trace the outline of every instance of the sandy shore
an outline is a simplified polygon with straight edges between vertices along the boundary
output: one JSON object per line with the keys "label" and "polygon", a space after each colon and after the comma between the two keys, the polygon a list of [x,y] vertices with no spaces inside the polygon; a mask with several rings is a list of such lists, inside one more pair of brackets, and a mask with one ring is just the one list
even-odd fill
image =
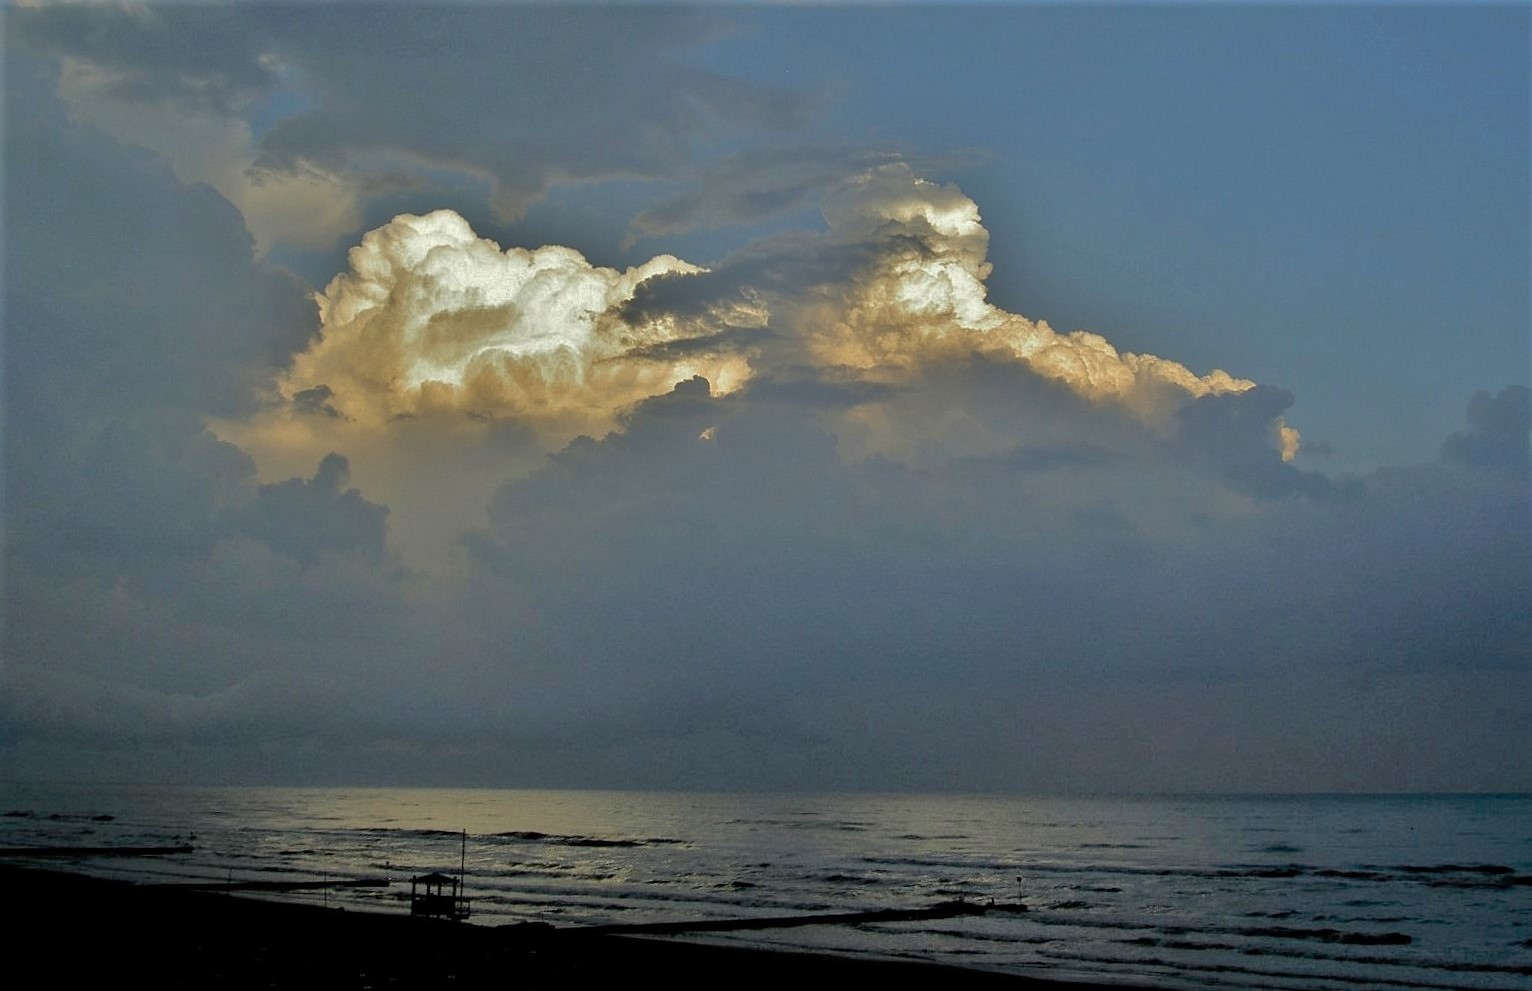
{"label": "sandy shore", "polygon": [[148,888],[49,871],[0,866],[6,936],[13,960],[29,958],[39,980],[66,987],[112,987],[131,979],[159,987],[240,988],[548,988],[619,987],[647,978],[671,988],[774,988],[839,984],[851,987],[1003,987],[1041,991],[1070,991],[1123,986],[1054,982],[917,963],[889,962],[700,945],[672,939],[590,934],[539,927],[486,927],[273,902],[209,893]]}

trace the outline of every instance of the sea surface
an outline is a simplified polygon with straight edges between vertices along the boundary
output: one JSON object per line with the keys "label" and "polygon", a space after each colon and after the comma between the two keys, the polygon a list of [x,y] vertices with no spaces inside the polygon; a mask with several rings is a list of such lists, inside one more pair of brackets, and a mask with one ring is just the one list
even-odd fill
{"label": "sea surface", "polygon": [[974,795],[811,795],[499,790],[219,788],[0,784],[0,847],[192,846],[191,853],[132,857],[6,858],[139,882],[224,884],[258,881],[391,880],[382,887],[327,887],[258,896],[406,914],[411,875],[462,869],[475,925],[536,921],[562,926],[707,920],[920,907],[959,898],[1000,907],[980,917],[854,926],[830,925],[709,935],[699,940],[925,960],[1037,976],[1143,983],[1166,988],[1532,988],[1532,796],[1157,797],[1075,798]]}

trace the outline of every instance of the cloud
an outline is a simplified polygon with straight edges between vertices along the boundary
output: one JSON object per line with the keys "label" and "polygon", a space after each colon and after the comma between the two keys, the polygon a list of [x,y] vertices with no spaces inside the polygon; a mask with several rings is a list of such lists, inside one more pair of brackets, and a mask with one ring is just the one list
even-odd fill
{"label": "cloud", "polygon": [[[480,236],[453,210],[398,217],[365,235],[348,256],[348,267],[317,295],[320,332],[280,378],[273,401],[253,417],[219,419],[215,429],[279,477],[302,472],[329,451],[345,451],[364,489],[392,508],[392,531],[416,566],[455,567],[455,534],[481,524],[492,489],[581,434],[598,437],[622,425],[625,411],[700,374],[722,395],[748,387],[756,400],[815,406],[847,459],[881,456],[921,463],[1004,455],[1022,445],[1094,444],[1108,451],[1145,430],[1194,457],[1209,456],[1262,491],[1316,490],[1317,482],[1285,467],[1297,443],[1273,391],[1235,402],[1255,384],[1217,370],[1201,376],[1166,358],[1121,353],[1096,334],[1063,334],[987,302],[988,238],[975,203],[954,186],[931,183],[897,162],[841,179],[824,197],[825,229],[766,237],[707,270],[666,254],[624,271],[594,265],[570,247],[506,248]],[[424,478],[457,478],[452,496]],[[1238,410],[1226,424],[1199,410]],[[1206,397],[1225,397],[1222,406],[1197,406]]]}
{"label": "cloud", "polygon": [[[289,31],[284,18],[262,17],[279,55],[294,71],[314,78],[319,96],[314,107],[279,122],[262,138],[257,166],[286,171],[311,163],[330,170],[366,168],[369,160],[399,155],[428,168],[457,169],[486,176],[492,184],[491,204],[505,217],[515,217],[555,181],[661,175],[683,162],[690,145],[738,129],[788,130],[802,124],[812,104],[802,96],[689,66],[684,53],[722,31],[722,21],[705,11],[548,9],[519,8],[513,21],[491,8],[434,9],[428,17],[403,7],[370,12],[338,10],[320,24]],[[402,76],[388,59],[376,57],[396,39],[418,54],[412,72]],[[508,86],[494,73],[463,71],[462,66],[518,65],[517,84]]]}
{"label": "cloud", "polygon": [[252,103],[278,84],[280,75],[274,62],[259,57],[260,39],[241,36],[241,28],[251,26],[240,12],[230,11],[222,15],[172,8],[55,5],[17,9],[8,26],[18,41],[33,49],[94,66],[110,89],[123,97],[149,102],[169,101],[184,109],[228,113]]}
{"label": "cloud", "polygon": [[[874,167],[837,183],[824,198],[825,232],[770,238],[709,271],[664,254],[624,273],[592,265],[570,248],[506,249],[478,236],[461,216],[445,209],[423,217],[403,215],[366,235],[350,255],[350,271],[337,276],[319,297],[322,336],[295,363],[282,388],[295,400],[323,387],[333,408],[354,420],[380,424],[400,416],[472,415],[549,423],[566,439],[581,431],[602,432],[623,407],[700,373],[725,392],[758,375],[799,368],[837,369],[870,385],[895,385],[925,364],[978,352],[1021,363],[1092,402],[1108,403],[1159,429],[1174,430],[1176,411],[1197,397],[1244,392],[1254,385],[1218,370],[1202,376],[1161,357],[1120,353],[1097,334],[1063,334],[987,303],[988,237],[975,203],[954,187],[927,182],[898,163]],[[1277,409],[1269,429],[1284,460],[1295,451],[1296,434],[1282,423]]]}
{"label": "cloud", "polygon": [[328,401],[335,395],[328,385],[321,383],[311,388],[299,390],[293,394],[291,402],[295,410],[308,415],[318,415],[338,419],[344,416]]}
{"label": "cloud", "polygon": [[[695,787],[1134,788],[1526,787],[1532,542],[1524,388],[1477,396],[1436,462],[1332,479],[1295,468],[1286,390],[1119,349],[1089,332],[1066,333],[990,304],[989,232],[969,196],[882,159],[835,177],[835,150],[805,164],[742,155],[654,226],[702,224],[820,201],[824,226],[761,239],[705,269],[666,255],[621,272],[561,246],[503,249],[451,211],[399,217],[363,236],[317,301],[258,260],[238,210],[210,189],[66,113],[26,57],[9,60],[5,574],[0,736],[8,771],[272,780],[470,776],[481,783]],[[472,82],[433,84],[480,101],[429,107],[380,44],[418,26],[426,52],[444,38],[407,7],[380,12],[378,34],[347,35],[374,12],[328,10],[301,39],[272,10],[16,14],[118,101],[243,122],[303,73],[314,104],[273,108],[272,175],[308,167],[349,180],[424,161],[489,175],[518,143],[458,128],[476,115],[525,125],[562,85],[554,70],[503,99]],[[589,118],[617,135],[653,127],[638,150],[597,148],[590,170],[663,171],[731,105],[754,105],[753,127],[789,126],[803,107],[759,89],[687,96],[718,80],[681,71],[638,80],[640,54],[679,64],[709,16],[661,12],[674,40],[642,34],[611,70],[635,95]],[[605,33],[547,35],[557,19],[528,10],[528,32],[504,50],[552,66]],[[583,130],[555,131],[503,192],[517,203],[554,180]],[[359,97],[326,88],[358,77],[407,110],[394,132],[367,115],[342,119]],[[185,18],[207,29],[205,54],[163,46]],[[600,90],[588,59],[568,82],[573,115]],[[434,553],[461,555],[428,574],[404,565]],[[487,14],[447,11],[459,30]]]}
{"label": "cloud", "polygon": [[697,228],[756,222],[789,211],[815,206],[819,197],[851,176],[879,164],[906,160],[904,156],[889,149],[802,147],[771,147],[740,153],[708,167],[691,187],[635,215],[630,226],[630,239],[676,234]]}
{"label": "cloud", "polygon": [[285,384],[296,402],[325,388],[325,401],[353,420],[379,425],[401,416],[483,415],[490,418],[569,419],[581,431],[595,409],[597,423],[609,423],[612,411],[703,370],[726,382],[732,370],[743,366],[730,342],[678,341],[646,328],[625,327],[605,317],[648,278],[699,270],[671,256],[660,256],[625,272],[594,266],[575,250],[551,245],[534,250],[506,249],[477,236],[462,217],[449,210],[422,217],[403,215],[366,235],[350,255],[350,271],[334,278],[318,298],[322,337],[299,357]]}
{"label": "cloud", "polygon": [[[342,684],[366,671],[388,680],[378,643],[406,643],[408,581],[385,554],[382,508],[345,489],[343,459],[326,462],[312,479],[262,487],[251,455],[206,429],[211,416],[243,417],[258,409],[293,352],[301,351],[318,323],[298,281],[259,263],[238,212],[208,187],[184,184],[162,163],[66,116],[34,59],[7,59],[7,191],[4,602],[0,734],[11,740],[93,740],[89,747],[133,748],[136,741],[259,737],[254,727],[281,709],[310,714],[325,704],[300,671],[326,669]],[[290,715],[271,735],[309,717]],[[258,686],[288,685],[274,694]]]}
{"label": "cloud", "polygon": [[242,509],[236,528],[305,564],[312,563],[325,553],[354,553],[380,561],[386,554],[385,538],[387,507],[367,501],[356,488],[346,488],[350,475],[347,459],[335,453],[325,456],[311,480],[293,479],[261,487],[255,501]]}
{"label": "cloud", "polygon": [[45,506],[27,500],[16,507],[19,513],[45,522],[37,534],[44,542],[56,540],[73,549],[116,562],[142,555],[153,557],[205,552],[222,530],[221,514],[245,500],[254,484],[255,465],[242,450],[178,422],[157,428],[114,419],[93,433],[85,433],[79,438],[85,445],[79,460],[56,465],[55,483],[68,478],[69,486]]}
{"label": "cloud", "polygon": [[1467,415],[1469,430],[1451,435],[1442,445],[1441,456],[1444,461],[1484,468],[1498,469],[1525,475],[1532,464],[1532,455],[1529,451],[1529,432],[1532,428],[1532,401],[1526,386],[1509,386],[1493,396],[1485,391],[1478,392],[1470,402]]}
{"label": "cloud", "polygon": [[215,535],[217,513],[254,493],[255,466],[244,452],[208,434],[203,416],[243,417],[257,410],[293,351],[301,350],[317,323],[298,281],[258,265],[238,213],[208,187],[184,185],[159,162],[67,117],[33,61],[21,56],[7,61],[7,200],[5,448],[8,545],[63,541],[108,555],[205,546]]}
{"label": "cloud", "polygon": [[1293,402],[1292,394],[1280,389],[1258,386],[1244,392],[1202,395],[1179,411],[1179,440],[1195,456],[1207,458],[1226,481],[1249,493],[1271,498],[1300,492],[1321,498],[1332,490],[1328,479],[1317,473],[1302,471],[1289,463],[1294,452],[1287,447],[1287,436],[1292,430],[1286,426],[1283,413]]}
{"label": "cloud", "polygon": [[[84,117],[168,155],[185,178],[212,182],[245,211],[264,246],[277,239],[315,245],[357,224],[362,201],[398,175],[430,183],[449,173],[484,180],[493,209],[503,218],[516,218],[555,183],[638,177],[662,178],[685,166],[691,151],[721,137],[790,131],[803,125],[816,106],[813,97],[696,67],[690,53],[730,28],[718,12],[677,8],[630,10],[537,7],[335,8],[299,18],[286,10],[254,5],[238,7],[157,6],[124,8],[50,6],[13,11],[7,23],[17,43],[51,55],[65,67],[65,91]],[[409,72],[398,71],[400,52],[411,53]],[[515,66],[514,81],[492,67]]]}
{"label": "cloud", "polygon": [[27,369],[27,376],[12,376],[10,402],[24,408],[118,413],[154,406],[227,414],[250,412],[260,391],[306,341],[315,325],[301,286],[293,277],[254,265],[251,240],[238,213],[211,188],[184,185],[154,157],[122,146],[94,129],[71,123],[25,57],[7,65],[9,165],[21,165],[19,149],[26,148],[26,161],[49,165],[7,168],[7,239],[26,248],[8,258],[7,358]]}
{"label": "cloud", "polygon": [[635,324],[675,321],[699,328],[737,313],[746,303],[767,314],[765,325],[787,343],[785,361],[858,370],[871,379],[894,380],[928,360],[979,352],[1020,359],[1039,374],[1062,382],[1087,399],[1114,403],[1142,420],[1163,425],[1178,406],[1198,396],[1247,390],[1254,384],[1217,370],[1201,377],[1175,362],[1153,356],[1120,353],[1100,336],[1080,331],[1060,335],[1045,323],[1003,311],[986,302],[988,232],[981,223],[977,205],[955,187],[919,179],[903,162],[870,168],[840,182],[823,197],[826,230],[817,236],[787,235],[756,244],[706,273],[657,279],[640,287],[623,314]]}
{"label": "cloud", "polygon": [[[1515,779],[1511,717],[1524,703],[1488,704],[1484,684],[1525,700],[1527,619],[1515,603],[1529,596],[1527,491],[1491,475],[1465,486],[1449,466],[1426,466],[1354,480],[1338,498],[1265,500],[1270,479],[1213,442],[1190,462],[1152,431],[1111,419],[1089,446],[1021,445],[1006,457],[920,464],[846,460],[814,408],[747,387],[721,397],[693,381],[633,409],[619,433],[573,444],[541,470],[498,493],[487,530],[473,540],[472,602],[516,603],[492,620],[490,638],[517,642],[505,664],[526,671],[533,706],[558,709],[588,732],[587,771],[609,766],[600,740],[620,737],[628,753],[662,753],[700,781],[724,781],[732,770],[760,787],[782,785],[844,754],[858,773],[812,772],[823,786],[1080,786],[1136,787],[1196,779],[1211,787],[1295,787],[1369,779],[1368,761],[1395,761],[1381,775],[1400,786],[1452,778],[1449,765],[1387,744],[1404,712],[1439,727],[1426,713],[1432,680],[1468,693],[1457,703],[1512,735],[1483,741],[1476,781]],[[1021,364],[952,366],[947,384],[983,393],[985,376],[1019,385],[1032,375]],[[1293,732],[1354,749],[1317,763],[1298,754]],[[1263,428],[1286,397],[1255,394],[1250,419]],[[554,731],[526,731],[523,744],[536,752],[570,745]],[[1262,435],[1263,471],[1292,472]],[[1196,437],[1233,443],[1223,415]],[[1138,750],[1133,775],[1114,773],[1112,762]],[[1085,425],[1100,413],[1081,402]]]}

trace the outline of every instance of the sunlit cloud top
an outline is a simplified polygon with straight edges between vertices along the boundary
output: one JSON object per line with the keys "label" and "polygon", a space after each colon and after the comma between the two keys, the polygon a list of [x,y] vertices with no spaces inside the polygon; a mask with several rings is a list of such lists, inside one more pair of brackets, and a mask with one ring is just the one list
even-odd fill
{"label": "sunlit cloud top", "polygon": [[[869,169],[837,185],[824,199],[825,231],[780,239],[709,270],[665,254],[622,272],[593,265],[571,247],[499,248],[452,211],[400,216],[365,235],[349,256],[349,271],[336,276],[317,298],[323,335],[296,362],[282,389],[299,412],[312,412],[314,396],[324,396],[327,410],[354,422],[380,424],[399,417],[448,416],[564,422],[572,429],[611,424],[619,409],[701,374],[722,394],[777,367],[832,369],[892,384],[932,360],[980,351],[1019,360],[1092,402],[1111,404],[1150,426],[1161,426],[1177,407],[1198,396],[1249,390],[1255,383],[1216,369],[1202,376],[1167,358],[1120,352],[1101,336],[1080,331],[1064,334],[987,302],[988,240],[976,203],[957,188],[920,179],[901,162]],[[1289,459],[1296,449],[1296,433],[1283,426],[1279,444]],[[741,328],[761,330],[763,338],[740,337]]]}

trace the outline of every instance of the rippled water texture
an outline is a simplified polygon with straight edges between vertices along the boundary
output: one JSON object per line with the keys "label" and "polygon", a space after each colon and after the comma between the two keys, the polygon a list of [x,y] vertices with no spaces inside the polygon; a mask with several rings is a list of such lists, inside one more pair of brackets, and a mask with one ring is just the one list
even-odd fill
{"label": "rippled water texture", "polygon": [[[408,877],[431,870],[457,871],[466,846],[466,883],[476,924],[540,920],[558,925],[689,921],[917,907],[957,897],[1000,905],[1001,911],[949,920],[743,932],[709,939],[929,959],[1002,971],[1144,980],[1167,987],[1418,988],[1532,988],[1532,797],[1301,797],[1065,799],[1004,796],[752,795],[499,790],[122,788],[9,785],[3,787],[0,846],[193,845],[192,853],[136,858],[74,857],[64,864],[96,874],[162,883],[393,878],[392,885],[295,891],[278,897],[378,911],[407,912]],[[1021,900],[1028,912],[1004,911]]]}

